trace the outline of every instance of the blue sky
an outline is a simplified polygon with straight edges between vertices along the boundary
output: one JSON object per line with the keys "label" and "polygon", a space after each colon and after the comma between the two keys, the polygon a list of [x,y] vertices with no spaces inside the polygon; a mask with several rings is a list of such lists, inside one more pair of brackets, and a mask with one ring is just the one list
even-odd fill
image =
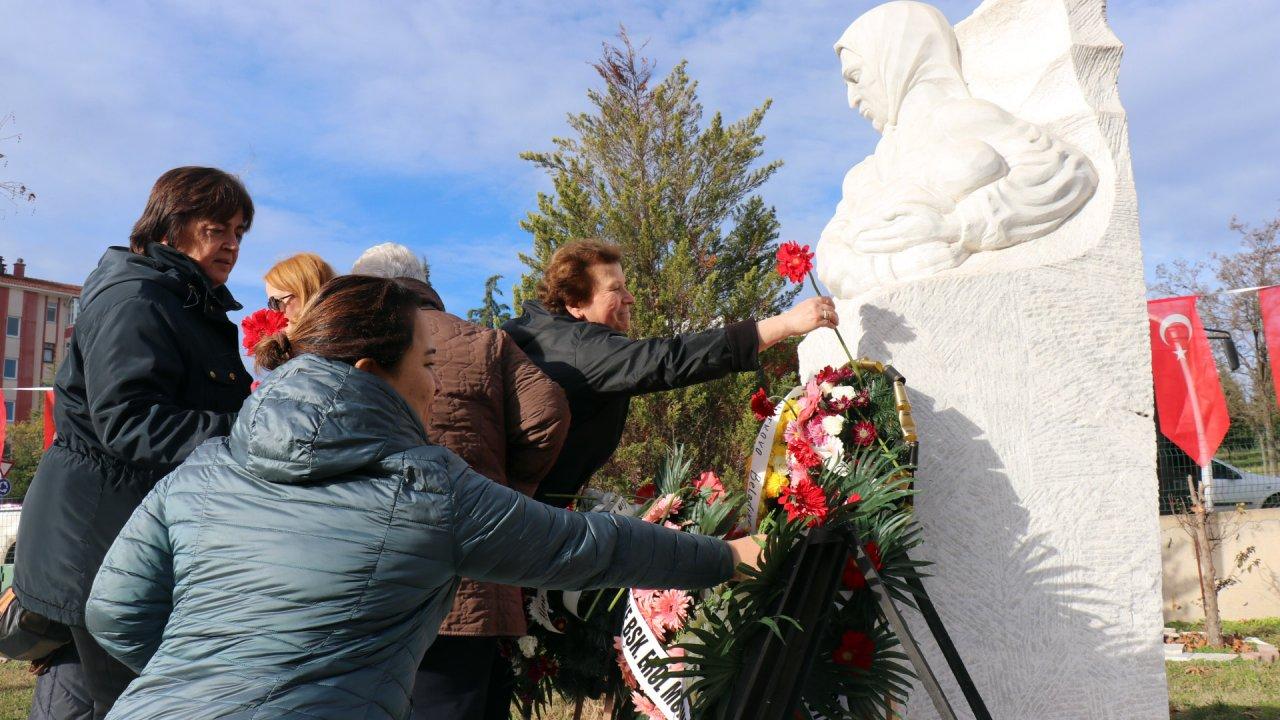
{"label": "blue sky", "polygon": [[[33,208],[0,204],[0,256],[26,258],[32,275],[79,283],[107,245],[123,243],[157,175],[183,163],[216,165],[242,175],[259,211],[230,286],[248,308],[262,306],[261,275],[274,261],[304,249],[318,252],[343,271],[369,244],[402,241],[426,255],[447,306],[460,313],[478,304],[485,276],[501,272],[508,288],[522,270],[516,254],[531,244],[517,224],[550,183],[516,154],[549,147],[551,137],[566,132],[565,114],[586,108],[585,90],[597,82],[588,64],[622,22],[665,72],[677,59],[688,59],[706,108],[736,118],[768,97],[775,103],[764,124],[766,157],[787,163],[762,192],[779,211],[784,238],[812,242],[835,205],[843,172],[873,149],[877,135],[847,107],[832,44],[846,25],[874,3],[796,0],[643,2],[255,3],[56,3],[0,0],[0,115],[13,111],[21,140],[0,143],[9,160],[0,179],[21,179],[40,195]],[[1280,122],[1280,4],[1271,0],[1112,1],[1109,13],[1114,31],[1126,45],[1120,95],[1128,113],[1147,267],[1178,257],[1200,258],[1235,244],[1226,222],[1234,214],[1256,223],[1280,212]],[[938,2],[954,23],[977,6],[977,2]]]}

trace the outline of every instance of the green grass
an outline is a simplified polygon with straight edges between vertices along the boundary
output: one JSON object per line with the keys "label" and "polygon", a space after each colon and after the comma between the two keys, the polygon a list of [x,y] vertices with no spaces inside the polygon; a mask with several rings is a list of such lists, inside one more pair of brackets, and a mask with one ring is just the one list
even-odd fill
{"label": "green grass", "polygon": [[[1238,660],[1229,662],[1166,662],[1169,690],[1169,703],[1173,720],[1280,720],[1280,663],[1267,665]],[[27,670],[28,664],[20,662],[0,662],[0,720],[24,720],[27,716],[31,701],[34,678]],[[572,718],[572,707],[553,707],[548,719],[565,720]],[[591,703],[583,714],[583,720],[602,720],[605,716],[597,704]],[[1263,624],[1274,633],[1280,629],[1280,619],[1269,619]]]}
{"label": "green grass", "polygon": [[1166,669],[1168,678],[1170,711],[1173,720],[1280,720],[1280,664],[1265,665],[1241,660],[1226,662],[1166,662]]}
{"label": "green grass", "polygon": [[29,663],[23,662],[9,661],[0,663],[0,720],[23,720],[27,718],[32,699],[35,676],[28,671]]}

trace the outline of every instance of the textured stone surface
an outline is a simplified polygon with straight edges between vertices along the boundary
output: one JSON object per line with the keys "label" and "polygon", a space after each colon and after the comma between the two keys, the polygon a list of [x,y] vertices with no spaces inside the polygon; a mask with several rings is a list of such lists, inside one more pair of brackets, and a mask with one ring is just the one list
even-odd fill
{"label": "textured stone surface", "polygon": [[[922,441],[917,507],[926,542],[919,555],[936,563],[926,584],[995,717],[1002,720],[1137,719],[1168,717],[1167,693],[1162,662],[1159,534],[1149,353],[1136,206],[1124,114],[1115,89],[1122,47],[1107,27],[1102,0],[988,0],[956,29],[970,91],[1054,132],[1087,153],[1100,178],[1095,196],[1068,222],[1046,237],[1004,250],[975,255],[961,266],[923,280],[839,302],[842,326],[861,354],[894,364],[907,378]],[[803,374],[842,358],[833,335],[815,332],[799,349]],[[963,718],[971,715],[920,621],[915,629]],[[912,720],[937,717],[926,694],[917,686],[906,713]]]}

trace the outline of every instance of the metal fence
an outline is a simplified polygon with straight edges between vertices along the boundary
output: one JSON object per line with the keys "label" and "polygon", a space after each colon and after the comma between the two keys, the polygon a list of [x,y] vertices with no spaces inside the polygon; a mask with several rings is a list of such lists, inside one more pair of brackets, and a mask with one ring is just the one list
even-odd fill
{"label": "metal fence", "polygon": [[21,504],[5,502],[0,504],[0,547],[5,553],[3,563],[0,567],[0,592],[12,583],[13,565],[15,561],[16,543],[21,512]]}
{"label": "metal fence", "polygon": [[[1205,491],[1206,499],[1212,509],[1233,509],[1280,508],[1280,477],[1256,443],[1248,439],[1232,441],[1228,439],[1219,450],[1212,464],[1212,477]],[[1157,460],[1160,514],[1186,513],[1189,499],[1188,477],[1200,487],[1202,471],[1187,454],[1162,435],[1158,434],[1158,453]]]}

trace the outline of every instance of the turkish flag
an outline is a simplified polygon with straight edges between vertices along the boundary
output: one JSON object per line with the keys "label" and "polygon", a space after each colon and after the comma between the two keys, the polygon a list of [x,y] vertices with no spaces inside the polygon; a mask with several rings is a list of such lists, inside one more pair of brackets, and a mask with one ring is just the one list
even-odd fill
{"label": "turkish flag", "polygon": [[1277,364],[1280,360],[1280,285],[1262,289],[1258,293],[1264,336],[1271,368],[1274,390],[1280,400],[1280,382],[1277,378],[1278,373]]}
{"label": "turkish flag", "polygon": [[54,406],[54,394],[53,390],[46,390],[44,394],[43,408],[44,442],[43,449],[47,451],[54,441],[55,433]]}
{"label": "turkish flag", "polygon": [[1196,309],[1196,297],[1188,296],[1149,301],[1148,306],[1156,402],[1161,432],[1192,458],[1200,467],[1208,464],[1224,438],[1230,422],[1216,364],[1204,329]]}

